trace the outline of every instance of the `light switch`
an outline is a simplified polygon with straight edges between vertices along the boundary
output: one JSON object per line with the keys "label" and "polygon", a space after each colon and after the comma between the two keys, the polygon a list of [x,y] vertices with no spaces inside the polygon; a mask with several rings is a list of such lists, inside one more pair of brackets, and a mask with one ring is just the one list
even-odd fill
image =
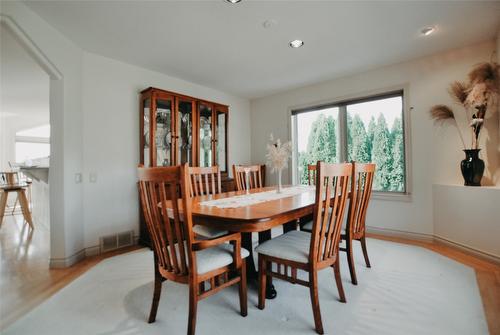
{"label": "light switch", "polygon": [[90,183],[96,183],[97,181],[97,173],[93,172],[92,171],[89,175],[89,179]]}
{"label": "light switch", "polygon": [[82,174],[80,173],[76,173],[74,179],[76,184],[78,184],[82,182]]}

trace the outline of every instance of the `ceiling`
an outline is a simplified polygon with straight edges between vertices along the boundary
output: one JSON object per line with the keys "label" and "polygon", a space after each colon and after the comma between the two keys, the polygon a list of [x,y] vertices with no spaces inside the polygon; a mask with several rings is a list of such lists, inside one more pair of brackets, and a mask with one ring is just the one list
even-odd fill
{"label": "ceiling", "polygon": [[[448,49],[464,46],[494,38],[500,25],[500,2],[412,1],[387,2],[287,1],[268,1],[246,0],[234,5],[221,0],[187,1],[31,1],[24,2],[34,11],[85,50],[248,98],[261,97],[289,89],[420,57]],[[420,29],[433,24],[438,28],[432,36],[424,37],[419,34]],[[291,49],[287,43],[294,39],[303,39],[306,45],[299,49]],[[277,23],[268,29],[263,27],[263,21],[273,19]]]}
{"label": "ceiling", "polygon": [[0,121],[4,122],[9,128],[16,131],[42,125],[49,124],[49,77],[42,69],[21,46],[10,32],[5,27],[0,26],[0,70],[1,76],[0,85]]}

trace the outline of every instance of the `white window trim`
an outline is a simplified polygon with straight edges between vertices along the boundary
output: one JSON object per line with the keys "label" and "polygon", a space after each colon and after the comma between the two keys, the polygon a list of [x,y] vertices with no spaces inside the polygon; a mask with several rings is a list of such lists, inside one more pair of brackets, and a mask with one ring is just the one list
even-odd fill
{"label": "white window trim", "polygon": [[[297,139],[295,135],[298,131],[296,118],[292,118],[293,111],[301,109],[312,109],[323,106],[334,105],[347,101],[368,98],[391,93],[397,91],[403,91],[403,109],[402,113],[403,123],[403,131],[405,151],[405,192],[394,192],[374,191],[371,198],[374,200],[399,201],[412,202],[412,178],[411,141],[411,118],[410,112],[413,108],[409,104],[409,97],[410,95],[409,84],[398,85],[341,97],[292,106],[289,107],[287,112],[289,136],[293,146],[292,157],[292,163],[289,168],[289,175],[291,175],[293,184],[298,184],[297,168],[298,164]],[[342,126],[339,129],[340,145],[346,145],[346,134]],[[340,150],[339,161],[345,161],[344,150]],[[339,113],[339,122],[346,122],[343,113]]]}

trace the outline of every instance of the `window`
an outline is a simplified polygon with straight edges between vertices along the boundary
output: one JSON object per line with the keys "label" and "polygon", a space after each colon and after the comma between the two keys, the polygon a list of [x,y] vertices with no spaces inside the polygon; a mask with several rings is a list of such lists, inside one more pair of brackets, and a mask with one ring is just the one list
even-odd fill
{"label": "window", "polygon": [[24,163],[29,160],[31,161],[50,156],[50,126],[47,125],[16,132],[15,145],[15,149],[16,163]]}
{"label": "window", "polygon": [[374,97],[345,101],[337,103],[292,111],[292,115],[294,151],[294,181],[303,184],[307,184],[307,164],[315,164],[319,160],[327,162],[357,161],[362,162],[374,162],[377,166],[373,187],[374,191],[403,193],[407,193],[406,178],[405,143],[403,103],[403,90]]}

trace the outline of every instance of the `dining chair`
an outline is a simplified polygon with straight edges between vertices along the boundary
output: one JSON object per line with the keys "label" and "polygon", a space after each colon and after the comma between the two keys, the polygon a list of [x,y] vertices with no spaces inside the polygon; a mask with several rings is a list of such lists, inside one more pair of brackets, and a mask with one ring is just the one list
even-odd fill
{"label": "dining chair", "polygon": [[[221,194],[221,175],[219,166],[213,166],[211,167],[188,167],[189,179],[189,188],[191,197],[199,196]],[[228,234],[228,230],[222,230],[202,225],[193,225],[193,231],[198,235],[205,238],[216,238]]]}
{"label": "dining chair", "polygon": [[[292,231],[260,244],[256,249],[259,255],[259,289],[258,306],[260,310],[265,308],[265,289],[268,278],[275,277],[292,283],[309,287],[316,332],[323,335],[323,329],[318,294],[318,271],[332,266],[341,302],[346,301],[340,275],[339,252],[339,243],[342,224],[348,192],[349,181],[351,177],[352,167],[351,163],[337,164],[329,164],[319,161],[317,165],[316,196],[313,214],[314,219],[312,233],[300,231]],[[297,270],[308,272],[308,280],[297,278]],[[277,265],[273,271],[273,263]]]}
{"label": "dining chair", "polygon": [[348,212],[346,231],[341,234],[341,239],[346,241],[346,248],[339,249],[346,252],[352,283],[357,286],[357,279],[355,269],[353,254],[353,240],[360,241],[366,265],[369,269],[371,266],[367,252],[365,224],[367,211],[371,195],[376,165],[372,163],[359,163],[353,162],[349,209]]}
{"label": "dining chair", "polygon": [[[191,199],[188,168],[187,164],[183,166],[143,168],[138,168],[139,187],[141,202],[147,227],[150,234],[154,253],[155,275],[153,299],[148,322],[155,322],[163,281],[168,280],[189,285],[189,310],[187,335],[195,334],[197,307],[198,301],[214,294],[225,288],[235,284],[239,284],[240,315],[247,316],[246,272],[245,259],[250,253],[241,247],[241,238],[239,233],[231,234],[211,240],[195,240],[193,230]],[[209,289],[202,288],[205,282],[209,283]]]}
{"label": "dining chair", "polygon": [[318,167],[314,164],[310,164],[307,166],[308,172],[308,185],[312,185],[311,186],[316,184],[317,168]]}
{"label": "dining chair", "polygon": [[[233,165],[233,174],[235,181],[237,191],[241,191],[256,188],[260,188],[264,187],[263,177],[262,172],[262,165],[250,165],[246,166],[240,165]],[[246,178],[246,170],[249,174],[249,185],[247,185]]]}

